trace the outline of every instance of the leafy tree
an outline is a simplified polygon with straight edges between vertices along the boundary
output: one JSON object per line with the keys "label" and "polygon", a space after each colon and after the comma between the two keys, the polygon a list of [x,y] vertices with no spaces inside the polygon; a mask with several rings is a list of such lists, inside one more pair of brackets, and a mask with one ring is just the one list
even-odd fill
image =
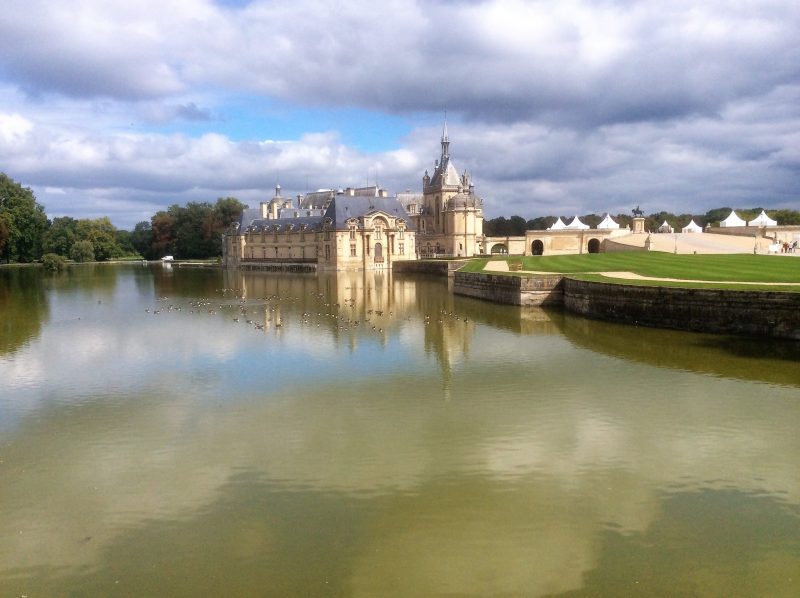
{"label": "leafy tree", "polygon": [[484,223],[484,233],[488,236],[520,236],[524,234],[527,224],[523,218],[515,215],[508,219],[503,216],[489,220]]}
{"label": "leafy tree", "polygon": [[124,252],[118,244],[116,240],[116,229],[108,217],[102,217],[92,220],[88,219],[84,219],[77,221],[76,232],[76,237],[81,240],[89,241],[92,245],[94,250],[94,258],[98,261],[104,261],[122,256]]}
{"label": "leafy tree", "polygon": [[170,254],[175,254],[175,233],[174,229],[175,225],[175,219],[169,212],[159,211],[151,218],[152,248],[154,254],[159,257]]}
{"label": "leafy tree", "polygon": [[10,238],[10,229],[8,221],[6,215],[0,212],[0,255],[5,255],[8,262],[8,255],[6,250],[9,246]]}
{"label": "leafy tree", "polygon": [[81,240],[75,242],[72,246],[70,256],[75,262],[87,262],[95,260],[94,248],[90,240]]}
{"label": "leafy tree", "polygon": [[710,210],[704,215],[703,219],[708,223],[712,224],[712,226],[718,226],[719,222],[723,220],[729,216],[731,212],[731,208],[727,207],[723,207]]}
{"label": "leafy tree", "polygon": [[221,232],[226,229],[234,222],[238,221],[242,212],[247,206],[234,197],[227,197],[223,198],[218,198],[214,207],[214,211],[221,229],[217,232]]}
{"label": "leafy tree", "polygon": [[123,255],[134,256],[139,253],[133,245],[133,237],[131,232],[123,229],[117,229],[114,234],[116,243]]}
{"label": "leafy tree", "polygon": [[581,217],[580,216],[580,220],[591,227],[596,228],[599,223],[603,221],[603,217],[593,213],[587,214]]}
{"label": "leafy tree", "polygon": [[224,230],[233,222],[237,220],[245,206],[234,197],[218,198],[215,205],[205,202],[190,202],[183,206],[175,204],[153,216],[149,230],[144,223],[140,223],[133,234],[140,248],[150,236],[151,250],[147,256],[155,257],[171,254],[179,258],[208,258],[220,256],[222,251],[221,236]]}
{"label": "leafy tree", "polygon": [[[796,225],[800,224],[800,212],[794,210],[784,209],[780,209],[778,210],[771,210],[768,214],[770,217],[777,221],[779,225]],[[752,217],[758,216],[756,215]]]}
{"label": "leafy tree", "polygon": [[74,218],[68,217],[62,217],[58,218],[54,218],[43,238],[43,251],[49,253],[54,253],[63,256],[69,256],[72,245],[76,239],[76,232],[77,222]]}
{"label": "leafy tree", "polygon": [[136,224],[131,234],[131,242],[136,251],[144,258],[149,260],[156,259],[158,256],[153,247],[153,231],[150,222],[143,221]]}
{"label": "leafy tree", "polygon": [[33,262],[42,256],[42,239],[47,226],[47,219],[43,207],[37,203],[33,192],[28,188],[24,188],[5,174],[0,172],[0,212],[6,232],[1,235],[6,238],[3,242],[7,261]]}
{"label": "leafy tree", "polygon": [[632,216],[627,214],[619,214],[611,217],[618,223],[621,228],[627,227],[632,228]]}
{"label": "leafy tree", "polygon": [[212,205],[206,202],[190,202],[184,207],[173,205],[169,209],[175,220],[175,255],[180,258],[205,258],[215,254],[215,244],[212,235],[216,227]]}
{"label": "leafy tree", "polygon": [[557,218],[553,216],[547,216],[543,217],[537,217],[526,222],[526,229],[531,230],[545,230],[550,227],[556,222]]}
{"label": "leafy tree", "polygon": [[737,211],[737,213],[741,218],[747,222],[755,219],[761,212],[761,208],[752,208],[748,210],[744,209]]}

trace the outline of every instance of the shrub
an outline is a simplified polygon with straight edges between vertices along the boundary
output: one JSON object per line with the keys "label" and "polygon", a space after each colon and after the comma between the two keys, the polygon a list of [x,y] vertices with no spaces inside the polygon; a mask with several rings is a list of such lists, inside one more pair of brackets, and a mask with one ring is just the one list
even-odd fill
{"label": "shrub", "polygon": [[42,258],[42,263],[45,270],[53,272],[58,272],[63,271],[66,267],[66,261],[64,257],[53,253],[47,253]]}
{"label": "shrub", "polygon": [[76,262],[85,262],[94,261],[95,257],[93,244],[87,240],[82,240],[74,243],[70,251],[70,258]]}

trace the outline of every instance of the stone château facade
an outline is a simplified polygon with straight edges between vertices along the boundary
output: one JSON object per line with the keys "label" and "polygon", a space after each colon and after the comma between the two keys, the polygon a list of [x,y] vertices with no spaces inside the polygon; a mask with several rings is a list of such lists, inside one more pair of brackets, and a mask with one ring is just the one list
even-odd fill
{"label": "stone ch\u00e2teau facade", "polygon": [[323,190],[297,197],[297,203],[281,196],[281,189],[278,185],[274,197],[268,202],[262,202],[259,208],[244,210],[240,219],[223,237],[223,264],[227,267],[299,266],[306,264],[315,269],[331,270],[391,268],[393,261],[416,259],[414,229],[402,204],[377,186],[339,190]]}
{"label": "stone ch\u00e2teau facade", "polygon": [[476,196],[468,173],[459,175],[450,160],[447,128],[445,123],[441,141],[441,158],[436,161],[433,177],[424,172],[422,194],[406,192],[393,197],[377,186],[339,190],[320,190],[294,199],[282,197],[280,185],[276,187],[275,196],[257,208],[244,210],[240,219],[223,235],[223,264],[227,267],[305,267],[324,270],[379,269],[391,268],[394,262],[433,256],[468,257],[482,253],[483,225],[482,200]]}
{"label": "stone ch\u00e2teau facade", "polygon": [[440,158],[436,162],[432,177],[427,170],[424,175],[421,194],[407,192],[397,195],[407,210],[416,230],[419,257],[438,256],[469,257],[483,253],[482,247],[483,235],[483,202],[475,193],[470,175],[465,171],[460,175],[450,159],[447,126],[445,122],[442,133]]}

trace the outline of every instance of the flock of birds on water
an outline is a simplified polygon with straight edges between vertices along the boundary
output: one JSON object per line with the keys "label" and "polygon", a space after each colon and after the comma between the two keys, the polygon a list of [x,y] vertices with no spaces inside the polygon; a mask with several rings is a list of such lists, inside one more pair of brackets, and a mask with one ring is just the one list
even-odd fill
{"label": "flock of birds on water", "polygon": [[[298,304],[301,300],[301,296],[273,294],[259,298],[247,299],[239,289],[217,289],[225,301],[213,300],[206,298],[191,300],[183,304],[172,302],[165,296],[158,299],[160,307],[144,309],[146,313],[154,315],[182,312],[215,316],[219,314],[230,313],[232,323],[243,323],[259,331],[271,328],[278,330],[282,329],[288,321],[284,315],[285,310],[293,313],[294,309],[282,309],[282,305]],[[325,293],[313,292],[308,295],[316,307],[315,311],[302,311],[299,315],[300,325],[321,327],[323,324],[332,322],[334,329],[342,332],[362,329],[380,334],[391,325],[391,321],[396,318],[392,310],[374,309],[358,310],[362,315],[358,317],[356,299],[343,299],[341,303],[328,301]],[[432,315],[427,313],[421,318],[426,326],[435,323],[441,325],[457,322],[469,323],[468,317],[446,309],[440,309]],[[412,321],[412,316],[408,315],[400,320]]]}

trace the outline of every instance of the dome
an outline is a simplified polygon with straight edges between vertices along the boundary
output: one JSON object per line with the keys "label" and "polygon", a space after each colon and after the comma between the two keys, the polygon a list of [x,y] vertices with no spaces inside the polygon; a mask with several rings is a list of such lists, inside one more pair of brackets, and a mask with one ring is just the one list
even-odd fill
{"label": "dome", "polygon": [[447,209],[452,210],[475,208],[481,207],[481,201],[474,193],[462,192],[451,197],[447,203]]}

